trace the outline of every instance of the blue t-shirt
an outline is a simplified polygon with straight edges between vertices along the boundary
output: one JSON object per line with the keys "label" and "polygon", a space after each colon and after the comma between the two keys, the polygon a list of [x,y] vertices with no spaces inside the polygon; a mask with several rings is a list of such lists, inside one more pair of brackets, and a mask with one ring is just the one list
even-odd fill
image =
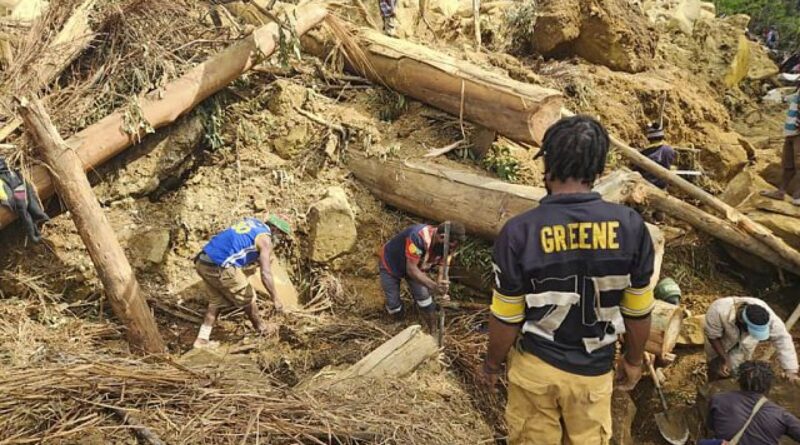
{"label": "blue t-shirt", "polygon": [[264,222],[254,218],[245,218],[213,237],[203,248],[203,252],[217,265],[223,267],[244,267],[256,261],[260,257],[256,241],[259,236],[271,236],[271,230]]}
{"label": "blue t-shirt", "polygon": [[423,224],[419,224],[408,227],[399,233],[384,245],[381,252],[381,264],[391,275],[400,278],[406,277],[406,261],[409,260],[417,264],[422,271],[427,271],[434,265],[438,265],[442,260],[441,256],[434,253],[429,253],[433,238],[436,234],[437,227]]}

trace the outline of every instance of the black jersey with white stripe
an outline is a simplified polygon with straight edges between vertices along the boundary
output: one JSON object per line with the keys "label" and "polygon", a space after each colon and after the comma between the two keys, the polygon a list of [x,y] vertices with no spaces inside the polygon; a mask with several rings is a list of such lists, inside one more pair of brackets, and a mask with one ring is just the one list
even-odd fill
{"label": "black jersey with white stripe", "polygon": [[562,370],[582,375],[603,375],[612,369],[615,343],[618,335],[625,332],[624,317],[640,318],[650,315],[654,302],[650,282],[654,269],[654,250],[650,235],[641,216],[632,208],[603,201],[599,193],[586,193],[550,195],[543,199],[538,207],[515,217],[507,222],[495,242],[493,255],[496,283],[492,306],[493,315],[505,323],[522,323],[521,348]]}

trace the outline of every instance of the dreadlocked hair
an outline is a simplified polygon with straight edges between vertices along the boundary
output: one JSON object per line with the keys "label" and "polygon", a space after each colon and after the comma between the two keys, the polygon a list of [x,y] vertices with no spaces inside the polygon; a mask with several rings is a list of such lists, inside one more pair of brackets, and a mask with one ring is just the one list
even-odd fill
{"label": "dreadlocked hair", "polygon": [[741,391],[755,392],[762,394],[768,393],[771,388],[775,377],[774,373],[767,362],[761,361],[746,361],[739,366],[738,372],[739,374],[738,381]]}
{"label": "dreadlocked hair", "polygon": [[563,181],[570,179],[576,179],[586,183],[591,184],[603,173],[610,143],[608,133],[599,122],[591,117],[583,115],[577,115],[572,117],[562,118],[546,131],[540,155],[544,155],[545,172],[552,179]]}

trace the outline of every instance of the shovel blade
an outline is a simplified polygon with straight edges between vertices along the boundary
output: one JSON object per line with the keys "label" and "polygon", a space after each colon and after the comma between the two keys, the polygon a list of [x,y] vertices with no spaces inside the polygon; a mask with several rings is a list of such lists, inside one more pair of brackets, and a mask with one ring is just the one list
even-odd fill
{"label": "shovel blade", "polygon": [[659,413],[655,415],[656,423],[663,438],[672,445],[683,445],[688,441],[689,435],[689,431],[682,416],[670,415],[670,413]]}

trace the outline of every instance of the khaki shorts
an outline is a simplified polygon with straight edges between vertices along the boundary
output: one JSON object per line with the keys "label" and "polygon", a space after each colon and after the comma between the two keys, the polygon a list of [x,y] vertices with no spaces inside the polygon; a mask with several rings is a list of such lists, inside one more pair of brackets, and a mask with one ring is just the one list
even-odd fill
{"label": "khaki shorts", "polygon": [[220,267],[207,264],[201,261],[195,261],[196,270],[199,275],[208,286],[210,290],[210,295],[209,304],[220,308],[233,306],[238,308],[246,306],[252,303],[256,295],[255,289],[251,286],[245,274],[240,268],[232,267]]}
{"label": "khaki shorts", "polygon": [[513,445],[560,445],[564,444],[581,445],[605,445],[610,443],[612,432],[611,406],[613,387],[613,372],[598,376],[583,376],[563,371],[548,364],[532,354],[512,350],[509,356],[509,376],[508,399],[505,415],[509,432],[508,444]]}
{"label": "khaki shorts", "polygon": [[794,172],[800,169],[800,136],[792,136],[785,138],[782,154],[782,166],[785,171]]}

